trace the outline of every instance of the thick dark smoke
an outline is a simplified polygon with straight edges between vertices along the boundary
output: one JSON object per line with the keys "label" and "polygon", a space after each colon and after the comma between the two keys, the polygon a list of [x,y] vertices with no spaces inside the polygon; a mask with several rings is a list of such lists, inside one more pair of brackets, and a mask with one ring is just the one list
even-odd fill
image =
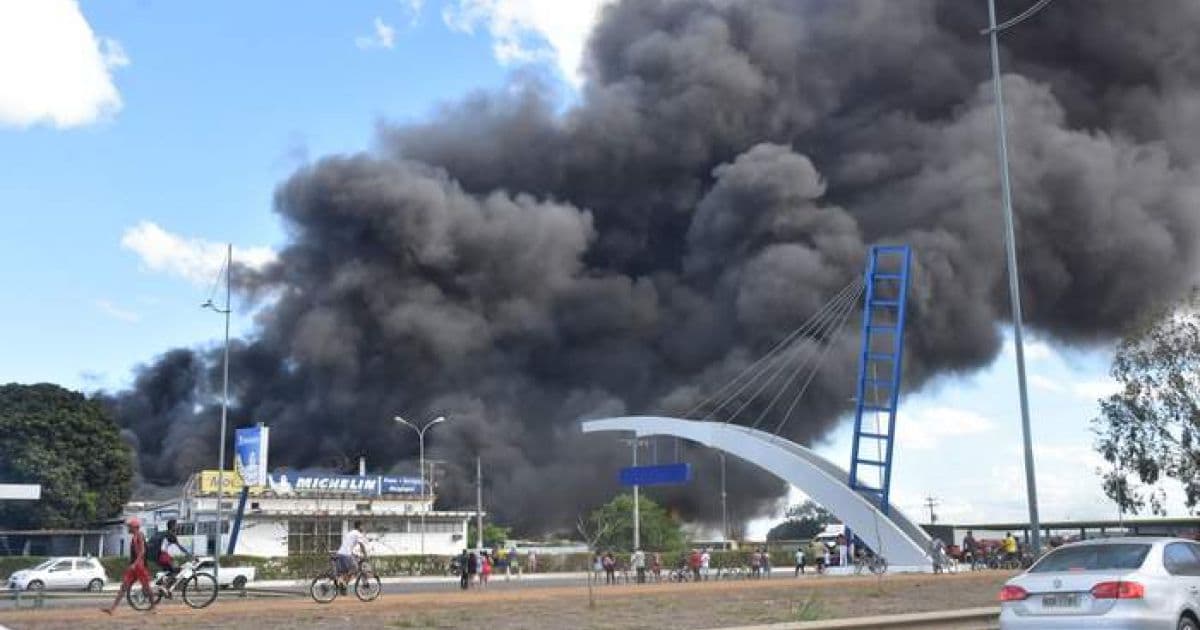
{"label": "thick dark smoke", "polygon": [[[271,423],[273,465],[338,467],[363,454],[377,467],[412,460],[417,442],[390,419],[446,414],[452,421],[430,433],[433,454],[449,461],[441,504],[469,504],[474,454],[484,457],[490,510],[525,531],[550,530],[613,493],[615,470],[629,454],[610,437],[580,436],[577,418],[630,412],[682,413],[796,326],[861,272],[867,244],[909,242],[917,255],[906,379],[912,390],[939,374],[978,368],[996,357],[1008,309],[986,41],[977,32],[987,16],[983,1],[791,0],[745,2],[636,0],[609,7],[593,35],[579,102],[565,110],[536,82],[469,97],[422,124],[384,128],[376,151],[322,159],[280,184],[275,205],[291,237],[275,266],[243,279],[245,293],[266,296],[255,333],[234,352],[235,423]],[[1200,155],[1200,5],[1190,0],[1061,0],[1004,38],[1003,58],[1026,315],[1034,328],[1066,344],[1109,340],[1151,305],[1176,298],[1195,281],[1200,230],[1197,160]],[[112,397],[123,424],[136,434],[142,476],[155,483],[171,482],[212,461],[217,354],[175,349],[141,370],[134,388]],[[853,382],[855,333],[848,330],[785,431],[793,439],[808,443],[824,435],[847,408]],[[742,464],[731,469],[731,513],[743,518],[762,512],[784,493],[782,484]],[[673,509],[713,522],[713,454],[689,451],[703,482],[661,495]],[[1012,15],[1028,2],[1001,2],[1001,14]],[[674,457],[671,443],[658,444],[660,462]]]}

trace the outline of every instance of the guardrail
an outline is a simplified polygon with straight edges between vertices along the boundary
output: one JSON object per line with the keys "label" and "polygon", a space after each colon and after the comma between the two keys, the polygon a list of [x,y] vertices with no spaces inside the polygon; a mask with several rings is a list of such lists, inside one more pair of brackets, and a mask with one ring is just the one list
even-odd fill
{"label": "guardrail", "polygon": [[987,607],[960,610],[889,615],[804,622],[795,622],[726,628],[722,630],[863,630],[870,629],[889,630],[925,628],[947,630],[994,630],[999,628],[999,619],[1000,609],[996,607]]}

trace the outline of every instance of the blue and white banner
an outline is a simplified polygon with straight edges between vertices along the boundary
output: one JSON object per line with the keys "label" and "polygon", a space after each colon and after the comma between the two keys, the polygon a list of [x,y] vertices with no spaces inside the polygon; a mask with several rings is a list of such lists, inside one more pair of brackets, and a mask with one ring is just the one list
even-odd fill
{"label": "blue and white banner", "polygon": [[245,485],[252,487],[259,487],[268,485],[268,460],[269,430],[267,426],[260,425],[253,427],[237,429],[235,433],[235,469],[240,475]]}
{"label": "blue and white banner", "polygon": [[383,476],[381,479],[381,494],[422,494],[422,480],[418,477]]}

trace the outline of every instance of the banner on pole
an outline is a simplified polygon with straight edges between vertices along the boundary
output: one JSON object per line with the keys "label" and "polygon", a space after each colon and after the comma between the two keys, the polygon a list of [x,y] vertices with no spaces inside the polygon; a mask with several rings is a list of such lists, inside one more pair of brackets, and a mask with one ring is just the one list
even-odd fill
{"label": "banner on pole", "polygon": [[242,428],[237,429],[235,433],[235,469],[239,474],[244,484],[251,487],[261,487],[267,485],[269,433],[269,428],[261,424],[254,427]]}

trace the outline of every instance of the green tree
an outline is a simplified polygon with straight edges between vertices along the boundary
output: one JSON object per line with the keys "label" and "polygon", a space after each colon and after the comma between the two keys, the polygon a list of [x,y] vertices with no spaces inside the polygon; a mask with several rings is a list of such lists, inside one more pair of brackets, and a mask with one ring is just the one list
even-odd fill
{"label": "green tree", "polygon": [[[483,528],[484,532],[483,547],[488,548],[496,548],[501,546],[507,541],[511,528],[499,526],[492,523],[485,523]],[[472,549],[476,548],[477,528],[474,521],[468,522],[468,531],[467,548]]]}
{"label": "green tree", "polygon": [[1124,509],[1136,513],[1148,507],[1153,513],[1164,514],[1161,480],[1174,479],[1183,484],[1187,508],[1194,509],[1200,501],[1200,395],[1200,299],[1195,293],[1179,308],[1165,311],[1138,328],[1120,342],[1109,373],[1121,386],[1120,391],[1100,401],[1100,412],[1093,425],[1098,437],[1096,447],[1111,467],[1103,472],[1103,490]]}
{"label": "green tree", "polygon": [[812,538],[821,532],[832,520],[830,513],[814,502],[809,500],[799,505],[792,506],[786,511],[787,520],[773,527],[767,534],[767,540],[799,540]]}
{"label": "green tree", "polygon": [[121,439],[116,425],[98,403],[89,400],[83,395],[52,384],[23,385],[9,384],[0,387],[0,481],[11,483],[36,483],[42,486],[41,500],[34,502],[0,502],[0,528],[54,528],[91,526],[100,520],[117,515],[130,496],[133,467],[131,451]]}
{"label": "green tree", "polygon": [[[631,494],[620,494],[608,503],[594,510],[589,518],[593,523],[606,523],[606,528],[596,542],[596,549],[630,551],[633,539],[633,499]],[[669,551],[684,548],[684,536],[679,523],[667,513],[665,509],[643,495],[639,497],[640,537],[641,547],[646,550]]]}

